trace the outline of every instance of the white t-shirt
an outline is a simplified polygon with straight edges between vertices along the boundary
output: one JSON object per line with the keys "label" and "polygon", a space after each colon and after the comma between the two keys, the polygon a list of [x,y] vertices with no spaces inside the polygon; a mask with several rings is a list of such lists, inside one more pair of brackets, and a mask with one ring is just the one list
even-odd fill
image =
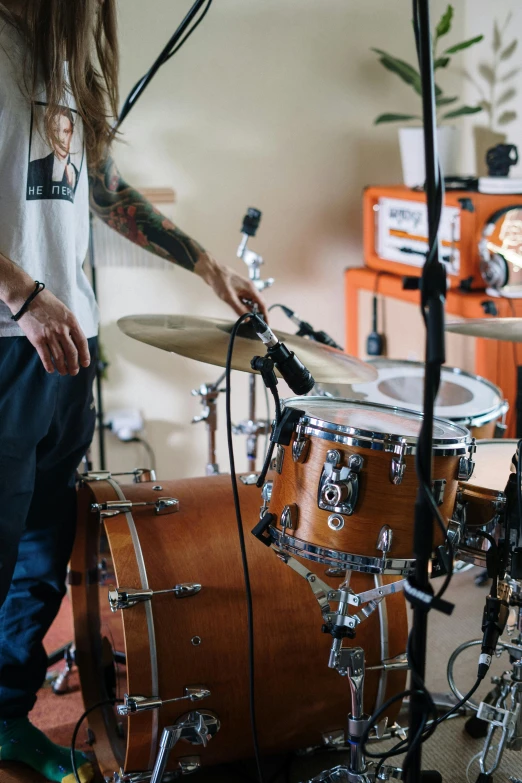
{"label": "white t-shirt", "polygon": [[[91,285],[83,270],[89,239],[89,208],[87,166],[82,122],[76,111],[73,97],[68,95],[55,119],[62,148],[56,151],[48,144],[39,130],[45,109],[45,92],[38,93],[31,104],[21,86],[24,45],[18,33],[0,16],[0,251],[34,278],[40,281],[75,314],[86,337],[96,336],[98,329],[98,311]],[[11,310],[0,301],[0,337],[24,335],[19,326],[11,320]]]}

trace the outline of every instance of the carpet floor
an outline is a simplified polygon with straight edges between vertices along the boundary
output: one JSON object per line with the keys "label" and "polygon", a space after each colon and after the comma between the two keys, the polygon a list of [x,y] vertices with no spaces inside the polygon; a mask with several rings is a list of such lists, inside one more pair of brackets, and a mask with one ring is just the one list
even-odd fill
{"label": "carpet floor", "polygon": [[[487,588],[477,588],[473,581],[476,570],[455,575],[447,595],[457,606],[450,619],[434,611],[430,616],[427,684],[434,693],[447,692],[446,664],[453,650],[461,643],[479,636],[483,606]],[[442,774],[444,783],[476,783],[479,772],[478,762],[472,762],[473,757],[480,752],[484,741],[472,740],[464,730],[465,719],[459,717],[442,725],[424,747],[423,758],[423,769],[438,769]],[[69,744],[75,723],[82,711],[77,672],[70,679],[70,692],[62,696],[55,696],[49,686],[42,689],[37,703],[30,718],[56,742]],[[277,775],[285,760],[277,759],[267,762],[266,779],[274,783],[295,783],[306,780],[324,770],[343,762],[343,753],[322,753],[312,758],[300,756],[293,758],[284,773]],[[247,764],[205,770],[193,778],[201,783],[245,783],[256,780],[253,765]],[[59,647],[72,637],[71,607],[65,598],[61,611],[46,640],[46,646],[49,651]],[[0,763],[0,783],[44,783],[44,779],[21,764]],[[522,752],[506,751],[493,778],[494,783],[508,783],[511,777],[522,778]],[[462,691],[473,684],[477,658],[476,649],[462,657],[456,668],[457,681]],[[509,667],[505,655],[493,663],[492,673],[497,675]],[[482,698],[490,688],[489,678],[477,695]],[[86,730],[80,733],[80,747],[86,750]]]}

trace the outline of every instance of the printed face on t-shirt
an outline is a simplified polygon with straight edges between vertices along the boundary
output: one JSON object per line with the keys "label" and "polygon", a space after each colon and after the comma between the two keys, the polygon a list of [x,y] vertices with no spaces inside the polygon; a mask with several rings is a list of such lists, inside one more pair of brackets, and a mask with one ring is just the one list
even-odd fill
{"label": "printed face on t-shirt", "polygon": [[54,146],[55,155],[60,159],[64,160],[69,156],[73,131],[73,125],[70,119],[63,114],[59,114],[53,123],[55,135],[57,136],[58,144]]}
{"label": "printed face on t-shirt", "polygon": [[33,102],[32,107],[31,127],[26,196],[27,200],[52,200],[56,199],[74,202],[76,192],[83,163],[84,151],[82,122],[75,110],[67,106],[59,106],[53,120],[53,129],[56,137],[51,145],[43,133],[46,104],[41,102]]}

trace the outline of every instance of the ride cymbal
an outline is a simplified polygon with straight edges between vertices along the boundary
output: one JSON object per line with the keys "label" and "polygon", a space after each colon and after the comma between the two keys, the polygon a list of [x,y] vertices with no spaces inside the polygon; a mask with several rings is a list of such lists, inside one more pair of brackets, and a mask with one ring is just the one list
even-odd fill
{"label": "ride cymbal", "polygon": [[[167,314],[163,315],[135,315],[118,319],[118,326],[124,334],[143,343],[199,361],[225,368],[230,335],[235,322],[219,319]],[[275,331],[276,337],[292,350],[313,375],[316,381],[326,383],[348,383],[370,381],[378,376],[374,367],[343,352],[296,335]],[[254,355],[264,355],[265,349],[250,323],[246,322],[240,328],[234,344],[232,369],[253,373],[250,363]]]}
{"label": "ride cymbal", "polygon": [[445,330],[449,332],[482,338],[487,338],[501,341],[516,342],[522,342],[522,318],[512,317],[501,318],[495,317],[487,317],[489,318],[471,319],[462,321],[446,323]]}

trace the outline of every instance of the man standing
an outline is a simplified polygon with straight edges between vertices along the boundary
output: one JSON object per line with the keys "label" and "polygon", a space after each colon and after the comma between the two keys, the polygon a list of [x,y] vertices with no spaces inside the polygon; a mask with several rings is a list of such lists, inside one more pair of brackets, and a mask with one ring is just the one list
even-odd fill
{"label": "man standing", "polygon": [[[197,274],[239,314],[247,310],[243,300],[254,300],[265,313],[264,305],[252,283],[219,264],[206,250],[160,214],[138,192],[123,181],[109,153],[111,137],[110,119],[118,112],[118,60],[115,0],[0,0],[0,759],[23,761],[54,782],[73,783],[67,750],[54,745],[27,720],[45,676],[47,660],[42,642],[65,593],[66,570],[74,538],[75,508],[75,471],[93,436],[95,416],[92,388],[95,367],[98,314],[93,292],[82,268],[88,245],[89,198],[91,208],[101,219],[148,250]],[[81,781],[91,780],[93,773],[84,756],[78,754]],[[50,155],[30,155],[33,145]],[[74,149],[73,136],[82,140]],[[74,150],[78,165],[70,161]]]}

